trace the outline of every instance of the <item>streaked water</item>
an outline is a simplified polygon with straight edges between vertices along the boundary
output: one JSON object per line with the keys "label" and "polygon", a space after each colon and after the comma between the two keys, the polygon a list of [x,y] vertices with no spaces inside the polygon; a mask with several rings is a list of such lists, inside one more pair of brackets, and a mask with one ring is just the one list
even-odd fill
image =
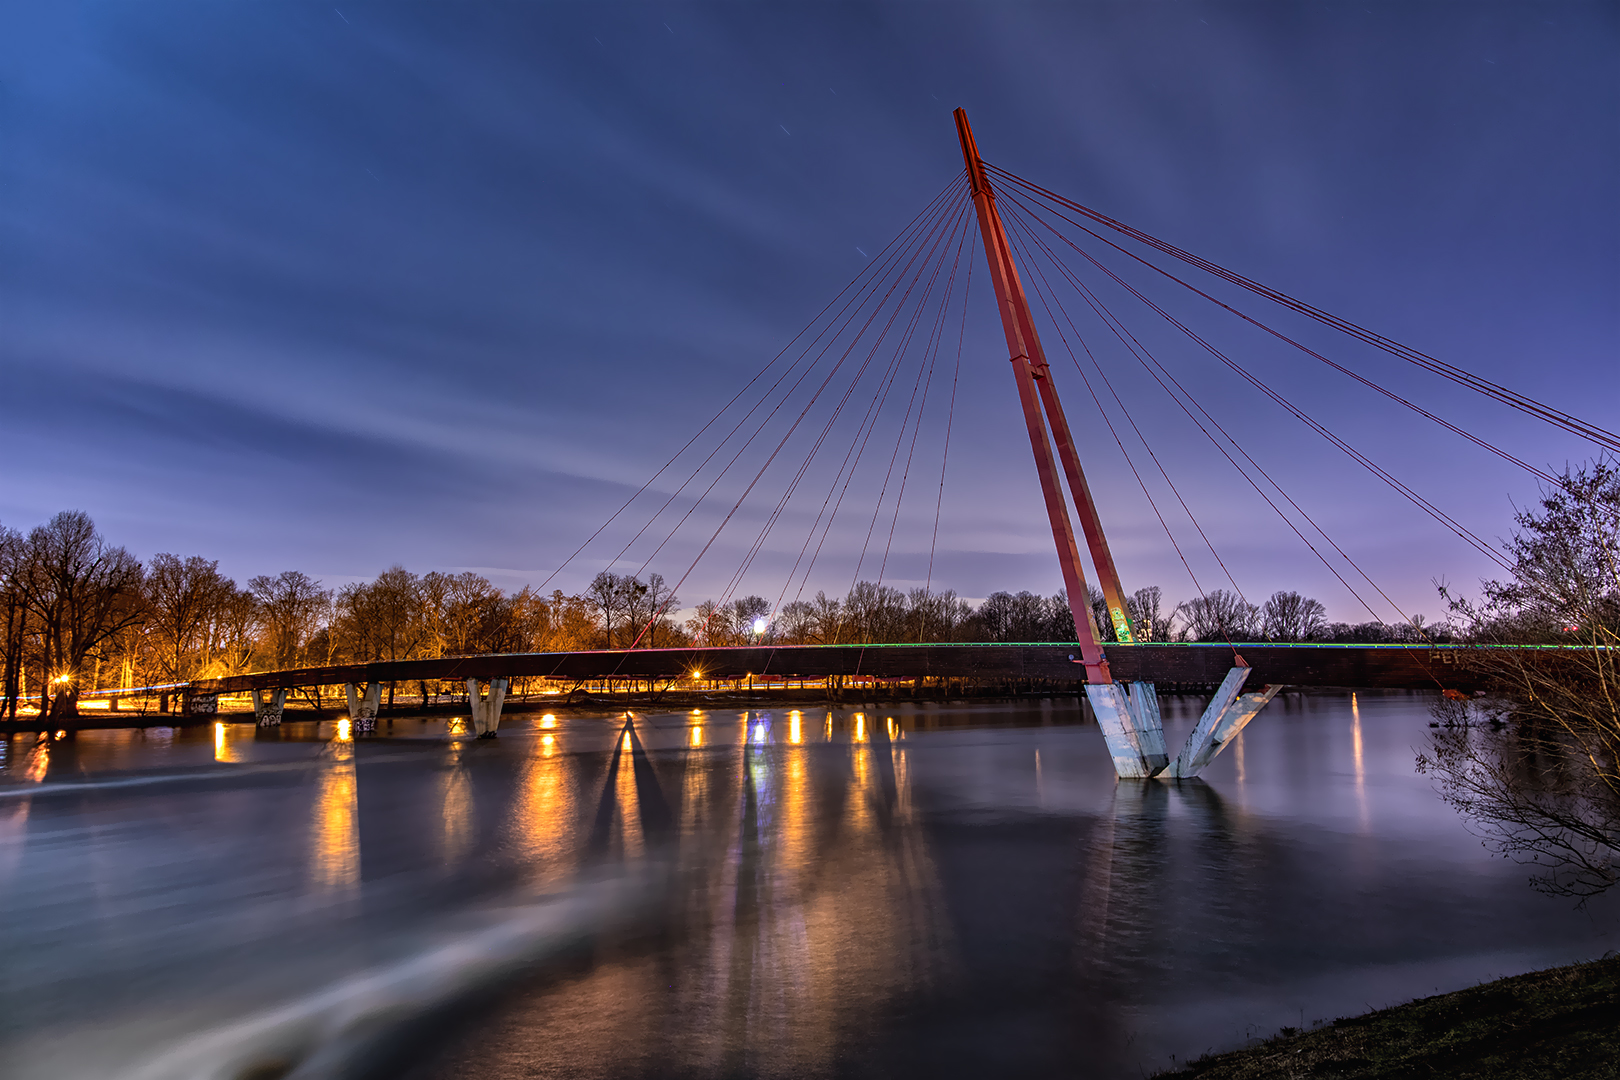
{"label": "streaked water", "polygon": [[[1100,735],[1074,701],[664,714],[508,716],[498,741],[475,741],[445,720],[399,720],[356,742],[343,724],[291,724],[265,737],[246,725],[81,734],[75,742],[9,741],[0,782],[0,1051],[7,1077],[263,1080],[279,1076],[515,1077],[1141,1075],[1246,1038],[1615,948],[1618,906],[1605,900],[1584,911],[1530,891],[1525,868],[1490,856],[1412,768],[1429,720],[1422,695],[1279,697],[1198,783],[1115,784]],[[1190,726],[1201,701],[1165,698],[1172,738]]]}

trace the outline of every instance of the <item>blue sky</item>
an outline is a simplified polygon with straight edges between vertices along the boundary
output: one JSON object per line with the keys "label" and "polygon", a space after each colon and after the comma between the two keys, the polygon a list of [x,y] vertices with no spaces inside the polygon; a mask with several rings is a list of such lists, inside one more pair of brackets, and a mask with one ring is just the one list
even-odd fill
{"label": "blue sky", "polygon": [[[25,528],[64,508],[81,508],[136,555],[205,553],[237,578],[298,567],[334,585],[387,568],[479,570],[509,587],[542,580],[849,280],[961,167],[950,110],[967,108],[986,159],[1250,276],[1611,429],[1620,428],[1620,18],[1611,4],[517,5],[216,4],[9,4],[0,28],[0,523]],[[933,582],[964,594],[1061,585],[993,309],[981,287],[969,312]],[[1193,350],[1164,337],[1161,357],[1405,609],[1436,614],[1432,579],[1469,583],[1490,569],[1476,554]],[[1222,339],[1303,406],[1479,534],[1501,537],[1535,480],[1327,371],[1227,326]],[[1251,600],[1288,586],[1322,597],[1338,619],[1367,616],[1222,462],[1144,386],[1131,390],[1171,473]],[[1127,588],[1158,582],[1174,600],[1193,588],[1088,403],[1058,374]],[[1538,465],[1560,467],[1591,448],[1381,355],[1318,336],[1334,357]],[[919,497],[899,519],[889,579],[920,584],[932,539],[933,503]],[[680,590],[690,602],[723,590],[753,534],[748,506]],[[793,510],[740,588],[774,596],[808,523]],[[846,589],[865,529],[839,528],[809,588]],[[717,519],[704,509],[651,568],[678,579]],[[551,582],[576,589],[620,547],[610,543]]]}

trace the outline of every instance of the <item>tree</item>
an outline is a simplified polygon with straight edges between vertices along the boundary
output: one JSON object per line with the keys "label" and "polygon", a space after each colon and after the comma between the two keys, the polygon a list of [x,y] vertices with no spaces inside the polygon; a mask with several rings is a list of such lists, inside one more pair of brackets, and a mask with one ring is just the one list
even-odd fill
{"label": "tree", "polygon": [[1218,589],[1205,595],[1179,604],[1173,614],[1182,620],[1184,638],[1196,641],[1216,641],[1229,642],[1249,640],[1256,635],[1259,610],[1236,594]]}
{"label": "tree", "polygon": [[50,704],[51,717],[76,717],[81,670],[87,658],[122,630],[142,621],[147,616],[142,594],[143,566],[122,548],[107,545],[86,513],[66,510],[30,532],[23,545],[21,573],[23,598],[39,637],[43,713],[47,695],[54,691]]}
{"label": "tree", "polygon": [[598,573],[592,581],[585,594],[586,599],[594,606],[601,621],[604,648],[613,649],[613,625],[618,616],[625,612],[631,582],[636,580],[605,570]]}
{"label": "tree", "polygon": [[653,571],[645,585],[636,577],[620,578],[623,594],[623,605],[627,626],[625,646],[656,647],[660,630],[668,631],[674,627],[667,613],[679,602],[661,574]]}
{"label": "tree", "polygon": [[782,639],[791,644],[807,644],[814,643],[816,639],[815,606],[811,603],[800,599],[786,603],[780,610],[778,620]]}
{"label": "tree", "polygon": [[304,665],[307,650],[319,631],[324,628],[330,609],[332,593],[321,588],[319,582],[300,571],[288,570],[275,577],[263,575],[252,578],[248,586],[256,604],[258,619],[264,634],[260,644],[266,666],[273,668],[292,668]]}
{"label": "tree", "polygon": [[739,641],[757,641],[769,634],[770,628],[766,621],[771,611],[771,604],[762,597],[751,595],[733,601],[731,605],[732,625]]}
{"label": "tree", "polygon": [[0,613],[3,617],[3,636],[0,640],[0,690],[0,718],[15,720],[18,702],[21,695],[25,640],[27,636],[27,611],[23,572],[24,563],[24,541],[22,535],[13,529],[0,526]]}
{"label": "tree", "polygon": [[188,682],[210,662],[216,640],[214,631],[220,608],[235,596],[235,584],[218,573],[218,563],[196,555],[183,559],[169,552],[153,555],[145,580],[145,596],[150,615],[147,625],[165,682]]}
{"label": "tree", "polygon": [[[1046,640],[1050,620],[1047,601],[1039,595],[1026,590],[1015,594],[999,591],[986,598],[976,612],[981,632],[987,640],[997,642],[1026,642]],[[1061,640],[1074,640],[1072,636]]]}
{"label": "tree", "polygon": [[1326,629],[1326,608],[1318,601],[1290,591],[1277,591],[1262,605],[1260,617],[1263,636],[1272,641],[1291,642],[1309,641],[1320,638]]}
{"label": "tree", "polygon": [[1138,590],[1127,599],[1127,607],[1138,641],[1169,641],[1172,632],[1169,617],[1162,613],[1162,591],[1159,586],[1149,586]]}
{"label": "tree", "polygon": [[447,580],[446,610],[447,652],[456,655],[471,655],[490,650],[484,647],[492,639],[501,636],[501,592],[486,578],[469,570]]}
{"label": "tree", "polygon": [[252,592],[238,588],[230,581],[230,588],[214,608],[212,635],[214,642],[214,660],[224,674],[237,674],[249,670],[257,646],[260,630],[260,621],[258,604]]}
{"label": "tree", "polygon": [[810,602],[813,609],[810,618],[810,627],[814,642],[821,644],[836,644],[843,643],[847,640],[843,635],[844,622],[843,613],[843,603],[840,599],[828,597],[824,591],[818,590],[815,599]]}
{"label": "tree", "polygon": [[[1534,508],[1515,514],[1516,534],[1506,548],[1514,561],[1507,580],[1482,582],[1482,599],[1475,604],[1442,591],[1467,640],[1481,644],[1547,643],[1570,648],[1526,651],[1482,650],[1468,655],[1468,663],[1494,687],[1498,695],[1475,704],[1448,694],[1436,709],[1451,725],[1438,730],[1417,764],[1434,777],[1442,797],[1467,816],[1489,847],[1537,867],[1532,884],[1549,893],[1586,898],[1613,887],[1620,878],[1620,653],[1620,471],[1610,461],[1565,472]],[[1493,723],[1481,727],[1466,723],[1475,712]]]}
{"label": "tree", "polygon": [[705,600],[697,606],[692,617],[687,620],[687,632],[695,645],[704,646],[726,645],[727,620],[714,600]]}

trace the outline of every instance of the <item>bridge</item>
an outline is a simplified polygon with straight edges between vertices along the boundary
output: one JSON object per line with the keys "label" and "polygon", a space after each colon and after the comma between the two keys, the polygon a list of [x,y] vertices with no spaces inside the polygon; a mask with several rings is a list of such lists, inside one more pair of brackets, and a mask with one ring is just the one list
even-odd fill
{"label": "bridge", "polygon": [[[1198,287],[1148,257],[1179,262],[1610,451],[1620,451],[1620,436],[1289,297],[983,161],[964,111],[954,115],[965,169],[824,311],[794,342],[808,341],[789,363],[781,353],[732,400],[760,384],[759,399],[607,565],[613,566],[691,486],[697,507],[740,460],[746,488],[627,649],[447,657],[262,672],[194,682],[184,689],[189,710],[206,716],[221,693],[250,692],[259,724],[279,723],[289,688],[342,684],[358,731],[373,728],[383,685],[403,681],[465,680],[477,734],[495,735],[511,678],[664,679],[760,676],[1061,680],[1083,686],[1121,778],[1195,777],[1284,686],[1390,687],[1469,693],[1480,680],[1466,648],[1444,644],[1362,645],[1148,641],[1157,634],[1122,586],[1025,286],[1033,287],[1047,317],[1202,598],[1209,594],[1142,476],[1150,460],[1238,596],[1241,590],[1062,302],[1055,284],[1072,286],[1096,318],[1344,587],[1380,621],[1379,604],[1421,639],[1424,633],[1200,403],[1061,258],[1064,246],[1215,360],[1505,571],[1512,566],[1501,552],[1336,435],[1082,245],[1130,260],[1253,328],[1549,483],[1556,478],[1426,410]],[[914,342],[925,342],[856,570],[858,576],[895,487],[888,537],[892,543],[970,234],[962,307],[964,326],[975,249],[982,249],[1076,633],[1075,643],[794,645],[638,649],[692,571],[733,520],[819,402],[836,402],[813,445],[795,468],[728,586],[728,596],[742,581],[808,474],[892,328],[899,345],[849,446],[772,612],[779,612],[796,576],[801,595]],[[1173,753],[1165,744],[1156,687],[1163,682],[1217,687],[1187,742]],[[730,403],[567,561],[571,561],[660,479],[731,407]],[[1095,620],[1082,548],[1103,598]],[[1148,452],[1140,471],[1125,443],[1129,434]],[[658,555],[693,514],[690,508],[646,560]],[[940,478],[941,499],[951,434],[947,416]],[[787,431],[773,447],[760,433],[778,425]],[[877,338],[863,360],[856,346],[870,330]],[[700,476],[716,460],[724,464],[704,488]],[[839,374],[852,355],[860,365],[852,377]],[[832,346],[847,330],[852,334],[841,354]],[[799,387],[808,400],[793,419]],[[1103,399],[1117,403],[1118,426]],[[1218,637],[1241,637],[1223,625]]]}

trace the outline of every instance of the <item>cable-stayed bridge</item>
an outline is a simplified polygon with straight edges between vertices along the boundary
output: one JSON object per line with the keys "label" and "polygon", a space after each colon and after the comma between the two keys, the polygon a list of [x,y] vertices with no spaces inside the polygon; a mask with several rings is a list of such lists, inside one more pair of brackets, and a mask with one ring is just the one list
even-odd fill
{"label": "cable-stayed bridge", "polygon": [[[1159,346],[1115,312],[1120,299],[1140,305],[1163,333],[1206,356],[1504,572],[1512,568],[1507,555],[1323,423],[1182,313],[1176,303],[1203,302],[1276,348],[1289,349],[1549,485],[1559,478],[1371,378],[1318,347],[1238,306],[1234,294],[1258,299],[1608,451],[1620,452],[1620,436],[1586,421],[1305,303],[983,161],[964,111],[954,114],[965,168],[814,319],[557,569],[581,559],[641,572],[679,552],[686,571],[636,616],[628,649],[418,659],[258,673],[192,683],[188,697],[203,710],[211,694],[251,690],[262,722],[275,722],[291,686],[345,684],[353,717],[370,722],[384,682],[465,678],[478,732],[493,735],[511,678],[840,677],[1073,679],[1083,683],[1121,777],[1194,776],[1287,684],[1471,690],[1457,647],[1433,642],[1292,493],[1239,442],[1229,417],[1224,423],[1161,358]],[[710,627],[744,586],[772,573],[780,588],[758,616],[757,635],[806,608],[805,589],[827,565],[829,535],[865,537],[849,583],[888,577],[906,493],[934,483],[933,441],[921,439],[926,419],[943,417],[929,551],[922,589],[931,587],[973,277],[982,252],[1076,632],[1073,643],[991,644],[955,643],[720,646]],[[1164,392],[1184,421],[1375,621],[1405,627],[1406,646],[1245,643],[1251,628],[1212,601],[1229,583],[1242,611],[1252,607],[1154,445],[1154,426],[1132,411],[1099,354],[1103,344]],[[1066,356],[1212,619],[1200,644],[1163,642],[1157,613],[1122,585],[1048,356]],[[694,620],[694,648],[643,649],[699,564],[739,550],[724,593]],[[1198,682],[1219,687],[1185,746],[1166,747],[1155,687],[1160,682]],[[809,527],[782,545],[784,522],[809,519]],[[639,522],[615,555],[610,546]]]}

